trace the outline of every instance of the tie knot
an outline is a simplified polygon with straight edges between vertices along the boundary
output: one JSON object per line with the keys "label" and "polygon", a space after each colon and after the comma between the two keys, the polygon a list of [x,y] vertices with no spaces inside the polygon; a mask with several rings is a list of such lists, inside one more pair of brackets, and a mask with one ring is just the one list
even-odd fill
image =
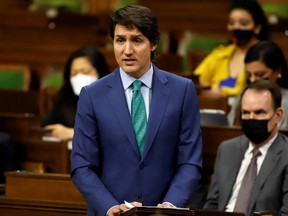
{"label": "tie knot", "polygon": [[252,154],[253,152],[253,157],[257,157],[261,155],[261,153],[259,149],[257,148],[255,149],[253,149]]}
{"label": "tie knot", "polygon": [[140,88],[142,84],[143,83],[139,80],[135,80],[133,83],[133,90],[137,91],[141,89]]}

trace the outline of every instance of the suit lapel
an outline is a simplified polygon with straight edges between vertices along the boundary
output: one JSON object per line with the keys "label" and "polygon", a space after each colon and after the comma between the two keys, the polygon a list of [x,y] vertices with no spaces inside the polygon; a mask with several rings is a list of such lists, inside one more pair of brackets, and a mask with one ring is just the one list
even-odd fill
{"label": "suit lapel", "polygon": [[142,159],[143,160],[149,151],[159,128],[162,119],[166,109],[169,97],[170,91],[167,86],[168,81],[166,77],[162,74],[159,73],[159,68],[158,70],[155,66],[154,69],[152,87],[152,95],[150,105],[150,111],[148,121],[146,138],[143,152]]}
{"label": "suit lapel", "polygon": [[256,202],[258,196],[259,196],[261,189],[263,186],[268,177],[275,167],[280,157],[280,154],[282,150],[283,141],[281,140],[281,136],[278,135],[274,142],[273,143],[268,150],[267,154],[262,164],[261,168],[257,177],[256,182],[251,200],[251,205],[250,210],[252,209]]}
{"label": "suit lapel", "polygon": [[[158,70],[155,66],[154,69],[152,87],[152,95],[150,105],[150,111],[148,121],[146,137],[142,159],[143,160],[149,151],[154,140],[158,130],[166,108],[168,102],[170,91],[166,85],[168,81],[165,75],[159,73],[159,69]],[[107,81],[107,85],[110,90],[107,97],[113,111],[116,117],[119,122],[122,129],[126,135],[138,157],[140,157],[137,142],[135,135],[133,126],[129,112],[125,95],[119,72],[119,69],[116,69],[111,76],[111,78]]]}
{"label": "suit lapel", "polygon": [[233,161],[230,161],[228,165],[227,163],[228,169],[228,171],[229,175],[227,175],[227,179],[224,181],[226,182],[225,185],[221,186],[223,187],[223,196],[222,209],[225,209],[225,207],[227,204],[228,203],[233,191],[233,187],[235,183],[241,164],[242,161],[246,150],[248,147],[248,141],[245,136],[241,136],[239,142],[241,143],[236,144],[237,148],[233,153]]}
{"label": "suit lapel", "polygon": [[119,69],[116,69],[111,76],[111,80],[108,80],[107,85],[110,90],[107,97],[112,109],[116,117],[116,118],[120,124],[122,130],[123,130],[127,137],[132,147],[139,158],[140,158],[140,154],[138,148],[133,126],[130,115],[125,95],[124,91],[119,72]]}

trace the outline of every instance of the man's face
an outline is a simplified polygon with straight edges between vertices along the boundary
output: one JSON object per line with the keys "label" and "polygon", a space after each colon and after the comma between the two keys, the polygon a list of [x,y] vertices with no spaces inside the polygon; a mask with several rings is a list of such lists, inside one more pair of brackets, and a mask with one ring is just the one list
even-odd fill
{"label": "man's face", "polygon": [[127,74],[136,78],[140,78],[144,74],[147,72],[151,65],[151,51],[154,51],[158,45],[152,45],[148,39],[136,28],[128,28],[124,26],[117,24],[115,28],[113,44],[115,57],[118,64]]}
{"label": "man's face", "polygon": [[271,130],[278,128],[276,127],[275,127],[279,122],[281,118],[282,114],[282,112],[281,108],[277,108],[276,113],[273,108],[273,102],[271,94],[268,90],[258,91],[253,90],[255,89],[248,89],[244,94],[242,98],[242,108],[241,110],[242,114],[242,119],[252,119],[261,120],[270,119],[268,123],[268,131],[273,131]]}

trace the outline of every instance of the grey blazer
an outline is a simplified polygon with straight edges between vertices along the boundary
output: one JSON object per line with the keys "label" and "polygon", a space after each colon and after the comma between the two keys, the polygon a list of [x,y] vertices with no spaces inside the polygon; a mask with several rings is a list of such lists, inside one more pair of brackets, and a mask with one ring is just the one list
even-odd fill
{"label": "grey blazer", "polygon": [[[249,215],[256,211],[263,211],[265,210],[274,212],[278,215],[288,215],[288,138],[281,134],[279,134],[268,150],[267,154],[264,160],[258,175],[257,178],[253,194],[249,211]],[[248,141],[247,137],[243,135],[223,142],[219,146],[212,179],[204,207],[206,209],[211,209],[224,211],[227,204],[232,193],[233,187],[245,152],[248,147]]]}

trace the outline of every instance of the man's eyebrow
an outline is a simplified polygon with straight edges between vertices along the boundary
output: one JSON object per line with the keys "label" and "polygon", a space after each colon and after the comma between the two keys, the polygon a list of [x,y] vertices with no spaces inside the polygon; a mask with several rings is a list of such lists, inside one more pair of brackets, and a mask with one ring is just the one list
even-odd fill
{"label": "man's eyebrow", "polygon": [[267,111],[263,109],[258,109],[254,111],[255,113],[258,112],[256,113],[265,112],[266,114]]}
{"label": "man's eyebrow", "polygon": [[252,112],[256,113],[257,111],[257,113],[262,112],[266,112],[266,110],[262,109],[258,109],[250,111],[251,110],[242,109],[242,112]]}
{"label": "man's eyebrow", "polygon": [[[134,34],[136,35],[131,35],[132,38],[144,37],[144,35],[142,34]],[[126,35],[119,34],[115,34],[115,37],[126,37]]]}
{"label": "man's eyebrow", "polygon": [[126,37],[124,35],[116,34],[115,37]]}

